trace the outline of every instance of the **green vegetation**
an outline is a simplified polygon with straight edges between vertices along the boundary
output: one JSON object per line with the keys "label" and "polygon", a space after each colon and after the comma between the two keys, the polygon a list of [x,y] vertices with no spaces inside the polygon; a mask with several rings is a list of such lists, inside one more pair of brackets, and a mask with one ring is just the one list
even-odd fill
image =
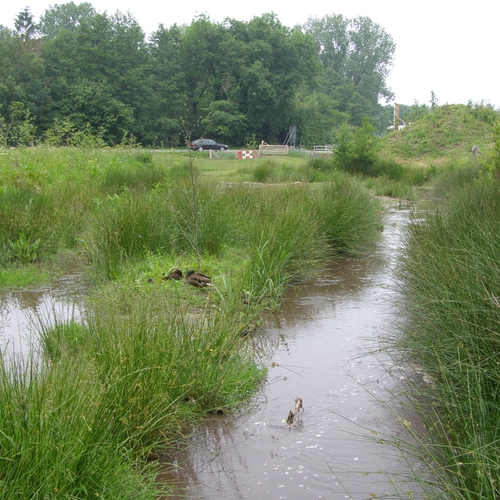
{"label": "green vegetation", "polygon": [[49,281],[51,276],[49,272],[36,268],[23,266],[17,267],[16,265],[0,270],[0,289],[25,287],[25,286],[44,283]]}
{"label": "green vegetation", "polygon": [[427,164],[438,166],[459,160],[470,160],[472,146],[477,145],[484,155],[490,152],[493,144],[493,125],[498,119],[498,112],[488,105],[470,103],[466,105],[446,105],[429,109],[416,120],[406,127],[396,133],[390,133],[383,145],[382,154],[386,157],[392,157],[404,164],[420,165]]}
{"label": "green vegetation", "polygon": [[426,427],[427,434],[417,436],[417,453],[423,456],[442,489],[448,491],[449,498],[464,499],[497,499],[499,492],[498,400],[499,384],[498,344],[500,279],[497,255],[500,250],[499,227],[500,203],[498,182],[484,179],[465,183],[461,174],[453,187],[449,188],[446,204],[437,212],[430,212],[423,221],[410,225],[402,263],[401,288],[408,320],[391,342],[394,356],[403,366],[416,367],[423,379],[408,375],[413,382],[407,386],[407,390]]}
{"label": "green vegetation", "polygon": [[211,137],[235,147],[253,144],[283,142],[292,124],[299,128],[298,142],[308,145],[331,143],[335,129],[344,123],[360,126],[365,115],[375,118],[381,114],[380,99],[392,96],[386,84],[395,48],[392,38],[383,28],[366,17],[347,19],[340,14],[305,20],[303,26],[285,27],[273,13],[266,13],[247,22],[230,19],[215,23],[205,14],[199,15],[188,25],[159,26],[148,38],[130,13],[98,13],[88,1],[79,5],[69,2],[49,7],[37,22],[27,6],[15,19],[13,29],[7,28],[10,19],[0,21],[0,146],[25,146],[36,145],[92,147],[138,144],[161,147],[185,147],[188,139]]}
{"label": "green vegetation", "polygon": [[[498,262],[500,213],[497,151],[500,140],[498,129],[498,115],[483,107],[446,106],[436,109],[393,139],[392,149],[408,155],[405,145],[418,144],[417,136],[428,134],[429,129],[434,130],[433,140],[419,146],[421,152],[415,159],[418,163],[424,159],[442,167],[435,180],[433,194],[439,205],[417,217],[408,227],[401,262],[399,278],[402,306],[406,314],[405,320],[390,337],[383,342],[397,363],[406,373],[404,389],[412,407],[421,417],[426,432],[412,431],[407,421],[401,420],[414,437],[414,443],[392,443],[426,463],[432,479],[419,478],[431,497],[445,493],[447,498],[462,499],[495,499],[500,493],[498,421],[499,370],[498,347],[500,279]],[[480,146],[483,155],[474,163],[459,146],[466,136]],[[455,135],[441,131],[444,123],[455,123]],[[450,151],[445,164],[439,157],[440,149]],[[475,126],[469,130],[463,125],[472,122]]]}
{"label": "green vegetation", "polygon": [[[439,206],[409,226],[401,264],[401,297],[408,319],[384,345],[400,366],[409,367],[406,394],[425,424],[425,433],[414,432],[415,442],[407,445],[430,469],[429,494],[469,500],[498,497],[498,315],[500,188],[498,179],[500,134],[497,113],[485,105],[419,108],[420,118],[403,130],[383,138],[375,137],[373,125],[366,119],[360,128],[339,127],[339,147],[331,158],[272,157],[246,161],[208,159],[206,155],[145,151],[140,149],[26,148],[0,150],[1,287],[21,286],[43,279],[62,257],[75,259],[93,279],[83,320],[40,326],[43,355],[16,361],[3,354],[0,369],[0,444],[4,460],[0,474],[2,498],[65,496],[71,498],[98,496],[117,498],[158,498],[160,486],[154,483],[156,453],[176,443],[206,411],[231,411],[251,395],[265,375],[255,361],[246,338],[267,312],[278,308],[283,289],[313,275],[330,259],[366,251],[379,236],[381,207],[368,191],[414,200],[423,186],[441,200]],[[185,281],[161,280],[165,272],[175,269],[200,269],[210,275],[215,286],[205,289],[190,287]],[[482,155],[473,163],[471,145],[478,145]]]}
{"label": "green vegetation", "polygon": [[[183,438],[193,423],[210,411],[231,411],[253,393],[266,374],[256,363],[246,338],[267,312],[278,307],[283,289],[315,274],[325,263],[343,253],[356,253],[369,249],[380,233],[380,205],[357,180],[335,170],[329,173],[328,182],[312,185],[308,183],[224,183],[192,166],[187,157],[148,153],[135,149],[97,150],[40,148],[4,150],[0,158],[0,174],[3,186],[0,192],[3,283],[27,283],[23,269],[51,269],[63,257],[76,259],[92,279],[83,320],[39,325],[43,353],[17,361],[2,352],[0,368],[0,443],[3,460],[0,487],[1,498],[61,496],[65,497],[158,498],[160,485],[154,483],[155,462],[150,459]],[[176,268],[197,270],[199,261],[215,285],[209,289],[192,288],[184,281],[162,280],[164,273]],[[309,168],[307,159],[269,161],[269,169],[284,172]],[[194,165],[213,164],[196,156]],[[228,171],[236,163],[225,162]]]}

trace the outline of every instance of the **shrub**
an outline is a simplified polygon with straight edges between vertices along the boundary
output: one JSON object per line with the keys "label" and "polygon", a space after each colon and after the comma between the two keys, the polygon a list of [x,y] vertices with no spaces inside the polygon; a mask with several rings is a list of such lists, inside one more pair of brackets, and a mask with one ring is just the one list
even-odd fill
{"label": "shrub", "polygon": [[340,129],[336,138],[336,147],[334,155],[336,165],[347,172],[352,173],[358,173],[368,175],[373,175],[373,168],[377,159],[377,154],[379,138],[374,135],[375,127],[367,118],[364,118],[362,127],[358,127],[353,132],[345,123]]}

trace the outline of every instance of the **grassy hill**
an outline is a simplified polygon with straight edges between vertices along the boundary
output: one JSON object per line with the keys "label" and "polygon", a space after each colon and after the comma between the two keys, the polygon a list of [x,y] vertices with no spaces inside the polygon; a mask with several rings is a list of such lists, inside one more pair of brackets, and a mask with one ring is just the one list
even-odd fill
{"label": "grassy hill", "polygon": [[493,107],[486,105],[443,105],[430,110],[427,114],[412,122],[405,128],[396,132],[391,132],[383,138],[381,154],[385,156],[392,157],[400,163],[418,165],[440,164],[452,160],[466,160],[472,157],[472,147],[476,144],[484,155],[488,154],[493,148],[493,125],[500,119],[500,114]]}

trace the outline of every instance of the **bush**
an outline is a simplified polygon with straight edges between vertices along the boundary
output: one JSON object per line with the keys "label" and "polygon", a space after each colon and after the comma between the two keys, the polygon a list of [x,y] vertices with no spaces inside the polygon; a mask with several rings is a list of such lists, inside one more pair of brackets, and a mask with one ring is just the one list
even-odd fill
{"label": "bush", "polygon": [[340,129],[336,138],[336,147],[334,156],[336,165],[347,172],[368,175],[373,175],[373,168],[377,159],[377,155],[379,138],[374,135],[375,131],[375,126],[365,117],[362,127],[355,128],[353,132],[345,123]]}

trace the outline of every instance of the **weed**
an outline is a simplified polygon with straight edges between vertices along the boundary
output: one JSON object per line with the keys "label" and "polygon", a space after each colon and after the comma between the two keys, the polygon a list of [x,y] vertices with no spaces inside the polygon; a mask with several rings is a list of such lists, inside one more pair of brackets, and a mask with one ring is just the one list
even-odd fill
{"label": "weed", "polygon": [[17,240],[13,241],[9,239],[9,243],[11,250],[11,252],[15,259],[23,263],[30,263],[35,262],[38,258],[38,251],[40,244],[40,238],[33,241],[23,233],[20,233]]}

